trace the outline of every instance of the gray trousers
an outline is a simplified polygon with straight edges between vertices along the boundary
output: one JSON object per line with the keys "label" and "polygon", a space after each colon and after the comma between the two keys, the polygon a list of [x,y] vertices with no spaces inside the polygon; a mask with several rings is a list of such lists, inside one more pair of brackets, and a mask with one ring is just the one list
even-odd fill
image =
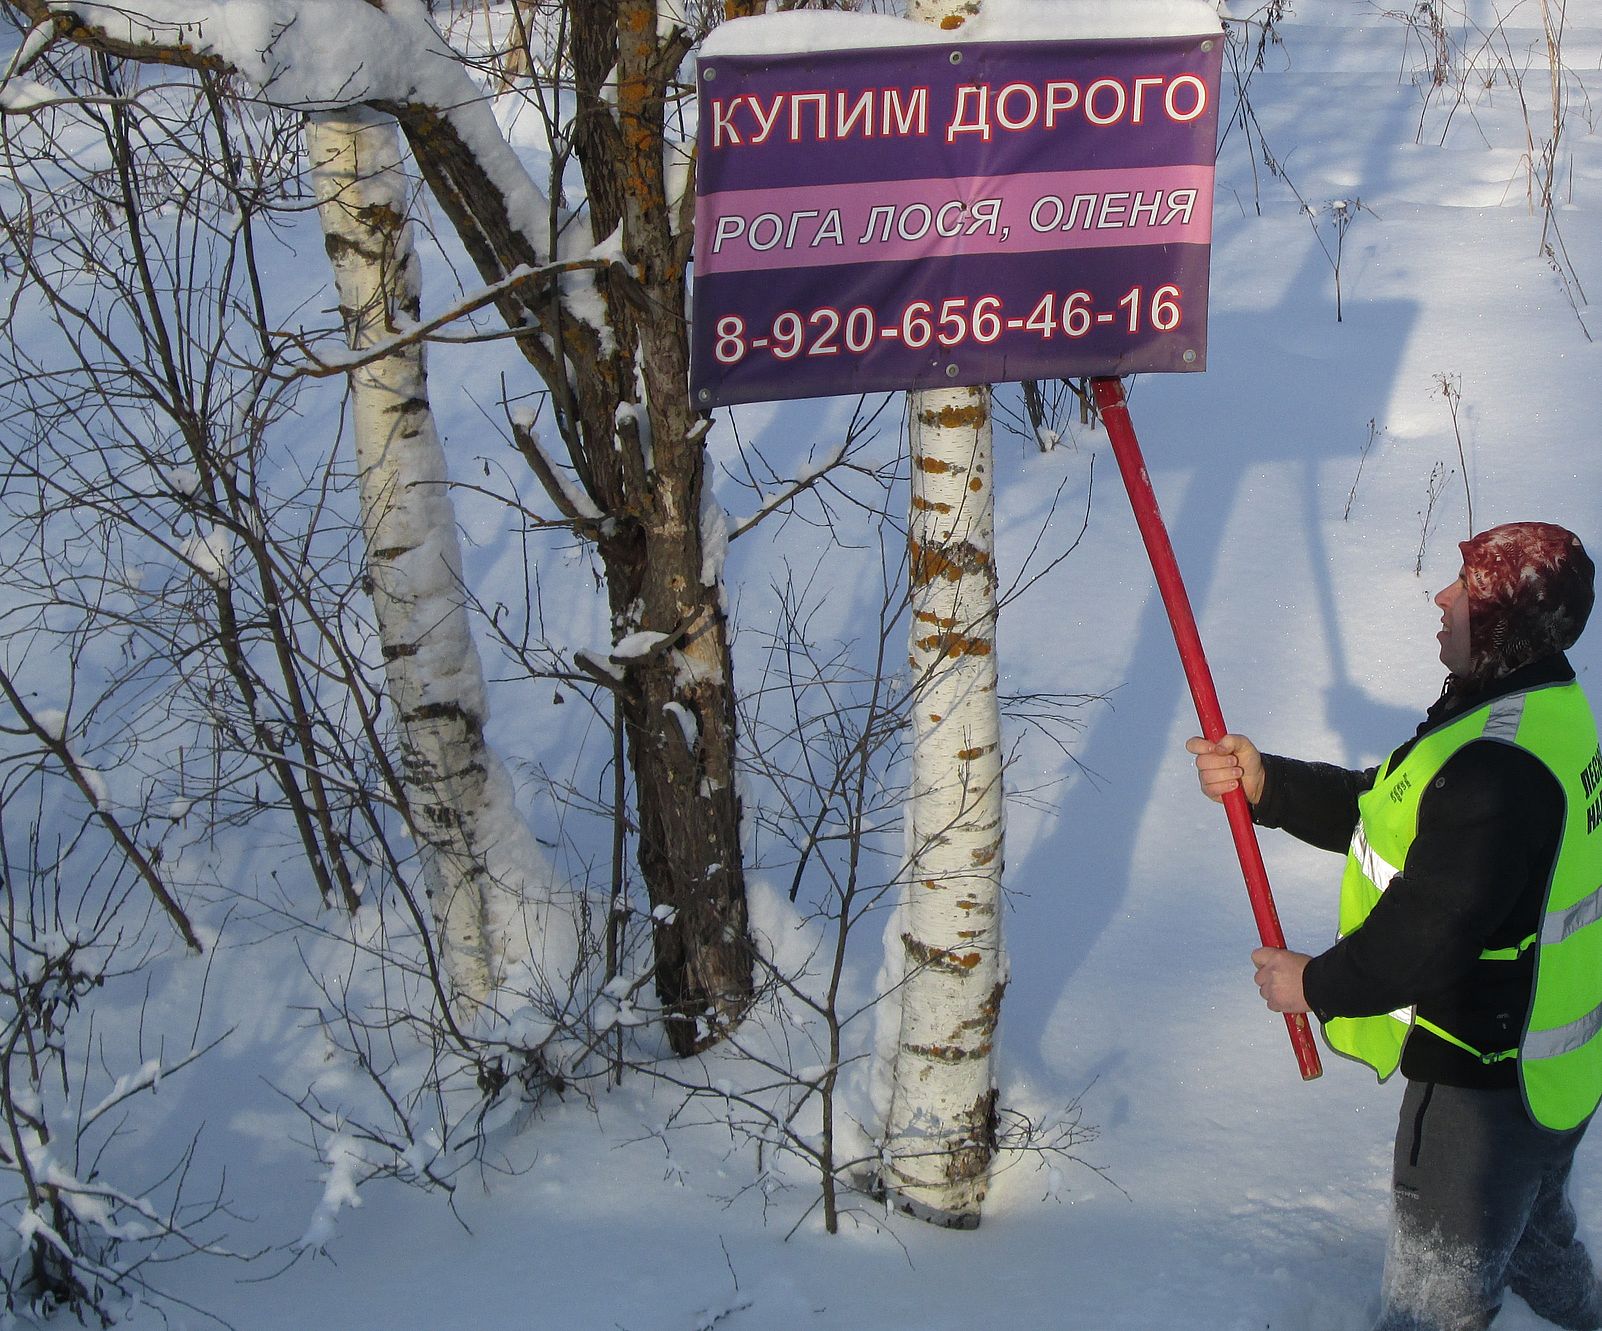
{"label": "gray trousers", "polygon": [[1471,1090],[1410,1081],[1403,1098],[1394,1154],[1392,1231],[1382,1281],[1382,1311],[1374,1331],[1485,1331],[1501,1306],[1504,1288],[1511,1288],[1541,1316],[1570,1331],[1598,1331],[1602,1326],[1602,1287],[1583,1243],[1576,1236],[1576,1217],[1566,1192],[1573,1156],[1587,1125],[1560,1134],[1543,1130],[1530,1121],[1518,1090]]}

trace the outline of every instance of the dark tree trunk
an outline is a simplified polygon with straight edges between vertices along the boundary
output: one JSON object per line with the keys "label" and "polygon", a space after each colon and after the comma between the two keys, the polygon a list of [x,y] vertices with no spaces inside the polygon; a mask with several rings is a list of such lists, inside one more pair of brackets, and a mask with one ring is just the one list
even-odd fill
{"label": "dark tree trunk", "polygon": [[[626,292],[627,279],[613,274],[605,285],[617,344],[619,400],[636,407],[634,444],[650,456],[648,483],[629,507],[637,524],[626,539],[601,542],[617,629],[666,632],[669,642],[631,667],[624,711],[637,792],[640,866],[652,906],[670,910],[655,926],[656,978],[673,1049],[686,1055],[718,1038],[751,1001],[753,978],[740,841],[740,808],[735,775],[735,720],[732,666],[721,596],[721,568],[708,566],[702,528],[705,421],[690,403],[685,278],[691,238],[688,217],[673,217],[663,169],[666,97],[691,42],[689,33],[660,37],[652,0],[575,0],[571,7],[580,111],[576,139],[597,240],[620,227],[640,291]],[[604,81],[616,68],[616,115],[605,99]],[[635,401],[641,381],[645,388],[643,408]],[[642,416],[648,444],[637,436]]]}
{"label": "dark tree trunk", "polygon": [[629,756],[636,787],[640,868],[654,912],[655,977],[672,1049],[683,1056],[716,1040],[751,1001],[752,969],[739,835],[740,806],[734,780],[734,713],[726,628],[716,588],[702,584],[698,524],[660,523],[640,533],[642,540],[602,542],[602,554],[614,599],[634,608],[638,629],[669,634],[661,649],[631,663],[622,697]]}

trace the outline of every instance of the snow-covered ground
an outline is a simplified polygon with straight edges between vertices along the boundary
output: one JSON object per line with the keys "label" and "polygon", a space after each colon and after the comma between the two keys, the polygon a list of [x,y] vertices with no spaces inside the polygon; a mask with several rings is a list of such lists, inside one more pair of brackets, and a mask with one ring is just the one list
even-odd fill
{"label": "snow-covered ground", "polygon": [[[175,962],[157,974],[158,996],[227,1040],[138,1109],[151,1157],[201,1131],[193,1173],[228,1199],[230,1246],[265,1253],[249,1264],[194,1256],[160,1273],[163,1289],[245,1331],[300,1327],[451,1329],[530,1325],[601,1331],[955,1331],[982,1322],[1024,1331],[1366,1331],[1387,1229],[1389,1147],[1400,1088],[1330,1056],[1321,1081],[1300,1081],[1281,1019],[1264,1012],[1251,981],[1252,921],[1221,812],[1198,796],[1183,742],[1196,728],[1172,641],[1104,436],[1065,416],[1055,451],[1017,432],[997,436],[1001,583],[1037,570],[1077,537],[1093,475],[1087,530],[1073,553],[1005,606],[998,635],[1004,692],[1105,695],[1079,710],[1070,754],[1014,719],[1007,857],[1011,973],[998,1048],[1002,1105],[1044,1123],[1073,1103],[1099,1136],[1074,1148],[1079,1160],[1004,1159],[978,1232],[941,1231],[858,1204],[831,1238],[800,1169],[768,1173],[749,1139],[680,1111],[681,1092],[639,1075],[499,1124],[449,1200],[382,1180],[339,1207],[346,1168],[283,1095],[332,1078],[305,1011],[320,944],[244,919],[231,923],[201,1006],[199,965]],[[1422,10],[1398,17],[1358,0],[1306,0],[1285,17],[1250,84],[1251,132],[1232,122],[1218,166],[1208,373],[1137,381],[1130,403],[1231,725],[1277,751],[1366,765],[1405,736],[1440,685],[1430,595],[1457,572],[1456,541],[1468,534],[1464,463],[1477,527],[1528,517],[1564,522],[1602,552],[1602,348],[1602,308],[1587,310],[1581,290],[1602,287],[1602,0],[1571,0],[1562,45],[1566,88],[1555,213],[1567,254],[1542,255],[1542,216],[1529,206],[1531,156],[1552,133],[1547,58],[1536,0],[1479,0],[1443,14],[1452,63],[1446,85],[1432,86]],[[853,508],[837,519],[856,549],[833,550],[803,504],[732,546],[727,571],[743,686],[760,677],[774,582],[793,570],[815,597],[811,640],[871,652],[880,531]],[[1313,950],[1333,932],[1337,861],[1268,834],[1264,851],[1290,944]],[[796,474],[836,446],[855,402],[738,408],[739,436]],[[585,722],[512,682],[496,691],[498,734],[513,758],[562,770]],[[485,600],[522,601],[522,547],[493,508],[464,500],[470,581]],[[756,873],[752,890],[771,951],[793,954],[816,929],[787,902],[788,880]],[[571,649],[607,641],[599,599],[551,597],[546,626]],[[1573,1185],[1585,1233],[1602,1246],[1602,1142],[1582,1147]],[[738,516],[756,505],[737,480],[735,435],[725,420],[711,437],[723,505]],[[431,378],[495,395],[492,357],[441,350]],[[464,469],[482,452],[472,398],[438,395]],[[876,917],[854,938],[850,984],[865,991],[880,964]],[[1602,700],[1602,625],[1572,653],[1582,678]],[[205,1316],[173,1307],[132,1313],[130,1327],[207,1326]],[[589,582],[578,556],[552,545],[549,578]],[[1544,1326],[1510,1294],[1497,1331]],[[879,456],[894,456],[899,406],[880,417]],[[707,1079],[738,1079],[740,1068],[714,1057]],[[315,1224],[321,1250],[292,1247]],[[296,261],[319,274],[319,247]]]}

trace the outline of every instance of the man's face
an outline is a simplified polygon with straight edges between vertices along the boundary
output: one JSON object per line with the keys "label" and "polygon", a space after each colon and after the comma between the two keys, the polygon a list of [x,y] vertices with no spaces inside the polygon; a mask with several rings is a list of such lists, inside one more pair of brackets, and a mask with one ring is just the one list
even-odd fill
{"label": "man's face", "polygon": [[1462,674],[1468,672],[1472,659],[1470,644],[1469,600],[1462,569],[1457,580],[1435,596],[1434,603],[1442,611],[1442,629],[1437,635],[1442,663],[1452,672]]}

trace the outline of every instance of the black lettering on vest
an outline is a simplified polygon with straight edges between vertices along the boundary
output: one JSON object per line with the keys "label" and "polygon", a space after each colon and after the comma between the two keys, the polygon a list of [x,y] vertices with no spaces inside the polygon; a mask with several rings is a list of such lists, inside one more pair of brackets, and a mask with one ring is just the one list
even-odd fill
{"label": "black lettering on vest", "polygon": [[1394,784],[1388,793],[1390,799],[1397,804],[1401,803],[1405,797],[1406,793],[1411,787],[1411,778],[1407,773],[1403,773],[1399,780]]}
{"label": "black lettering on vest", "polygon": [[1595,833],[1602,824],[1602,797],[1590,804],[1587,811],[1587,833]]}
{"label": "black lettering on vest", "polygon": [[1580,773],[1580,779],[1587,801],[1593,796],[1602,782],[1602,746],[1593,755],[1585,769]]}

